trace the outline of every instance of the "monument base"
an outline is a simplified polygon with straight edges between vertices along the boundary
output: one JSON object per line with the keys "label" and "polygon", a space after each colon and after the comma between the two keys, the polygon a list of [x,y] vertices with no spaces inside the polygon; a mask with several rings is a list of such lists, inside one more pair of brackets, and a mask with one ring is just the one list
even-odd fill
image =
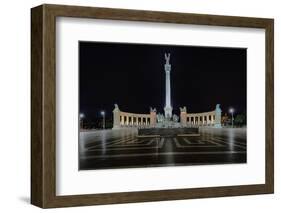
{"label": "monument base", "polygon": [[215,124],[214,127],[217,128],[222,128],[221,124]]}
{"label": "monument base", "polygon": [[187,136],[199,136],[199,128],[189,128],[185,127],[183,128],[153,128],[139,129],[138,132],[138,136],[141,137],[168,137]]}

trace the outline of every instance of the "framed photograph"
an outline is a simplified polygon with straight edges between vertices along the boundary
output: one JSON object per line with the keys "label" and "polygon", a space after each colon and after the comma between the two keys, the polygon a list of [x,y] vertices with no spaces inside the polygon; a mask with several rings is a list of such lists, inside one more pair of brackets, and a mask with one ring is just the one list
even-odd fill
{"label": "framed photograph", "polygon": [[274,193],[274,23],[273,19],[225,16],[87,7],[58,5],[42,5],[31,9],[31,61],[32,105],[31,178],[31,204],[44,208],[169,200]]}

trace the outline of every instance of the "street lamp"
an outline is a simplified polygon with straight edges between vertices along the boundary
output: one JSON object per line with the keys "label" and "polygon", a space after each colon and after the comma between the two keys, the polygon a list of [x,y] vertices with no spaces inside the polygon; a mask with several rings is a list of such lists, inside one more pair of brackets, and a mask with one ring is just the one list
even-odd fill
{"label": "street lamp", "polygon": [[231,113],[232,119],[231,118],[232,123],[232,127],[233,129],[233,124],[234,118],[233,117],[234,109],[232,108],[230,108],[229,111]]}
{"label": "street lamp", "polygon": [[85,117],[84,113],[80,113],[79,117],[80,117],[81,128],[83,129],[83,118]]}
{"label": "street lamp", "polygon": [[101,114],[103,118],[103,129],[105,129],[105,111],[101,111]]}

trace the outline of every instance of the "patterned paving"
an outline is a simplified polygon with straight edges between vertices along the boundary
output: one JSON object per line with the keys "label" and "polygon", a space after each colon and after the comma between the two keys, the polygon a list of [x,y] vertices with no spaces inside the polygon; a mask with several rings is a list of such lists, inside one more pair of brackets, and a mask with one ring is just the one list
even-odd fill
{"label": "patterned paving", "polygon": [[80,133],[79,152],[79,164],[80,170],[94,169],[142,167],[163,166],[180,166],[187,165],[210,164],[245,163],[246,163],[246,132],[242,130],[241,131],[229,129],[225,130],[216,130],[208,129],[206,130],[201,130],[199,137],[184,137],[162,138],[138,138],[135,130],[114,131],[110,130],[91,132],[84,132]]}

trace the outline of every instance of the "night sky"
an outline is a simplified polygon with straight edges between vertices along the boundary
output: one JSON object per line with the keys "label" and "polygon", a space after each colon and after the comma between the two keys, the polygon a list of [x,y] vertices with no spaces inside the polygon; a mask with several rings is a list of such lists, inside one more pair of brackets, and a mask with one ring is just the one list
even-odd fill
{"label": "night sky", "polygon": [[149,107],[156,107],[157,112],[164,113],[163,108],[165,104],[165,73],[164,68],[165,60],[164,53],[171,53],[170,64],[171,62],[171,94],[173,113],[179,114],[179,107],[186,106],[188,112],[202,112],[214,110],[217,103],[221,104],[223,113],[228,111],[229,107],[234,107],[237,114],[246,111],[246,49],[234,48],[221,48],[189,46],[162,45],[117,43],[89,42],[79,41],[79,79],[80,113],[84,113],[88,120],[92,121],[100,117],[100,111],[105,110],[107,118],[111,118],[115,103],[117,103],[121,111],[137,113],[149,113]]}

